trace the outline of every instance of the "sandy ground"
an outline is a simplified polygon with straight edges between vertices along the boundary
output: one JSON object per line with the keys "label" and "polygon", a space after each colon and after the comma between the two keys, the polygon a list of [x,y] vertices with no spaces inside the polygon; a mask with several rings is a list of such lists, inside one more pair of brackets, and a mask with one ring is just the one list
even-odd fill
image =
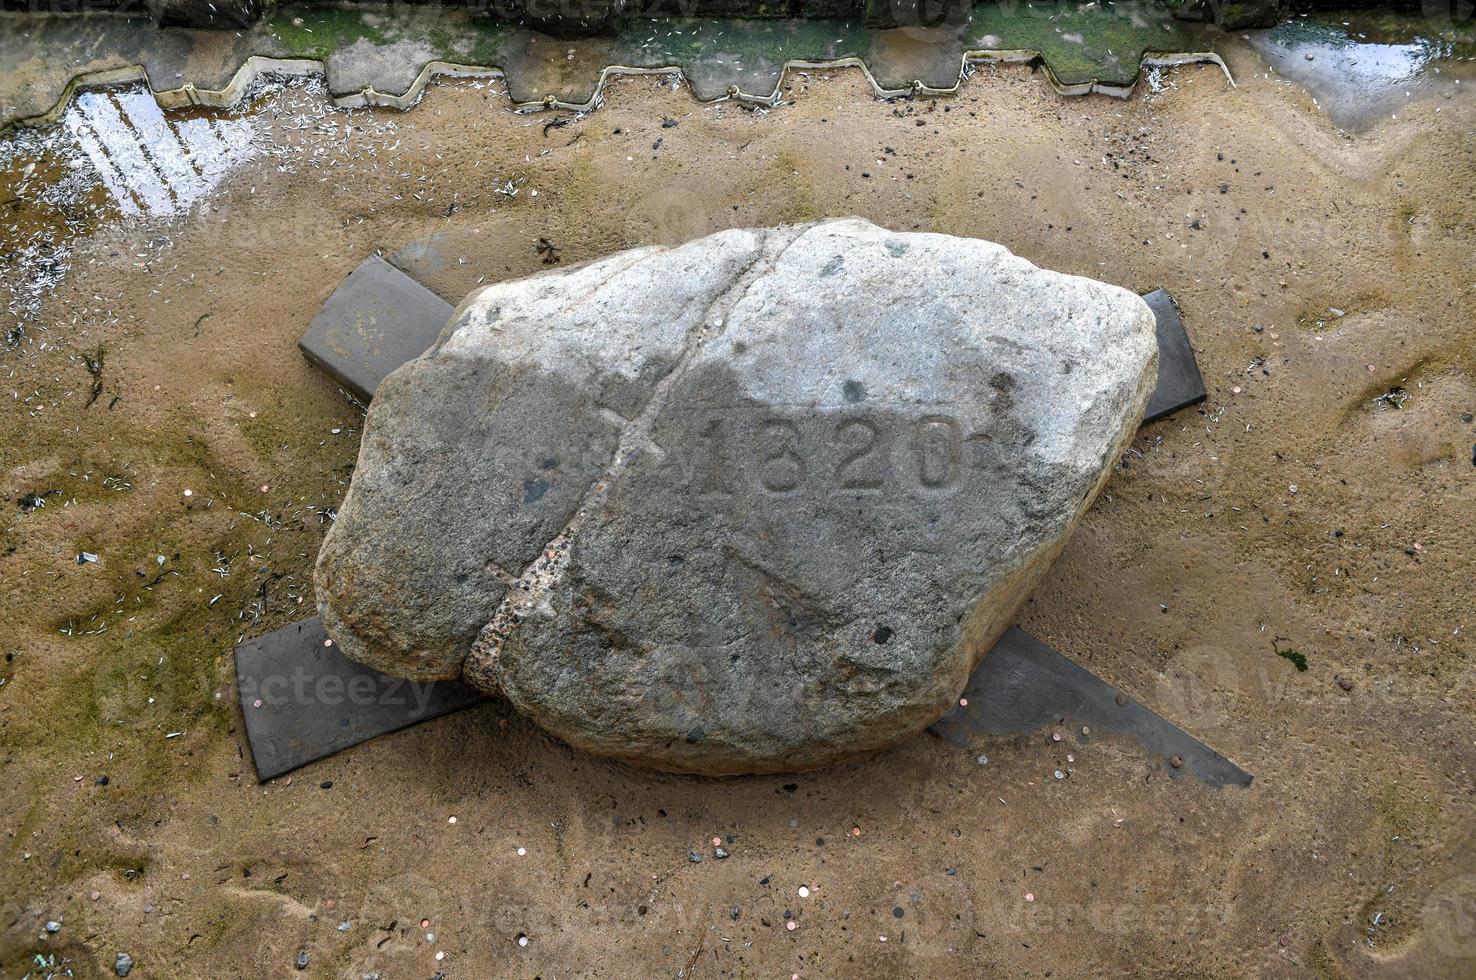
{"label": "sandy ground", "polygon": [[[335,114],[327,136],[303,93],[280,95],[258,120],[281,153],[248,164],[184,219],[103,223],[75,245],[73,271],[45,302],[40,332],[4,353],[0,432],[0,976],[21,977],[39,951],[83,976],[105,975],[125,950],[138,977],[1181,976],[1462,977],[1476,972],[1476,719],[1470,655],[1476,426],[1475,100],[1422,103],[1355,139],[1340,135],[1300,90],[1259,77],[1255,54],[1231,46],[1236,90],[1212,67],[1175,70],[1169,91],[1128,101],[1060,98],[1026,67],[984,71],[952,101],[887,104],[869,98],[854,72],[796,79],[795,104],[765,114],[695,103],[651,79],[620,81],[597,114],[545,132],[550,116],[512,116],[494,85],[443,83],[410,113]],[[1215,791],[1151,765],[1128,743],[1032,737],[989,745],[987,764],[927,734],[866,763],[804,776],[713,781],[654,774],[581,756],[492,703],[362,746],[262,787],[250,772],[232,682],[231,645],[311,611],[310,563],[355,459],[360,414],[293,346],[320,303],[363,256],[443,233],[433,286],[447,295],[542,269],[535,242],[547,237],[571,263],[639,242],[684,240],[713,230],[852,214],[890,226],[993,238],[1040,265],[1177,296],[1211,390],[1207,405],[1146,428],[1019,622],[1254,772],[1251,789]],[[81,355],[105,349],[98,399]],[[492,188],[521,174],[527,182],[510,200]],[[1306,655],[1301,673],[1276,648]]]}

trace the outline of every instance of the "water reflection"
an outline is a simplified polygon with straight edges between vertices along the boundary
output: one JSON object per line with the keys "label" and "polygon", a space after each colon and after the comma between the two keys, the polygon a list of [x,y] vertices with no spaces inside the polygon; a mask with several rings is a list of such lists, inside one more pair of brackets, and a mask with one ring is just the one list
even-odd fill
{"label": "water reflection", "polygon": [[1360,129],[1381,118],[1387,119],[1419,97],[1438,96],[1453,97],[1476,81],[1476,62],[1469,60],[1476,48],[1469,28],[1424,33],[1424,24],[1416,18],[1395,19],[1389,16],[1351,14],[1338,23],[1299,19],[1253,35],[1252,42],[1279,74],[1302,85],[1309,91],[1337,125]]}
{"label": "water reflection", "polygon": [[81,92],[63,116],[62,125],[71,134],[92,165],[104,187],[124,215],[168,216],[185,212],[214,189],[231,170],[256,155],[255,130],[249,118],[231,118],[219,116],[166,117],[152,96],[143,90],[105,90]]}
{"label": "water reflection", "polygon": [[152,248],[161,241],[144,222],[181,216],[212,193],[233,170],[266,150],[248,106],[229,112],[208,111],[164,112],[146,88],[88,90],[77,94],[57,125],[12,131],[0,139],[0,354],[14,347],[34,332],[49,329],[41,317],[44,302],[64,281],[71,266],[73,245],[104,223],[119,218],[139,220],[143,238],[139,248]]}

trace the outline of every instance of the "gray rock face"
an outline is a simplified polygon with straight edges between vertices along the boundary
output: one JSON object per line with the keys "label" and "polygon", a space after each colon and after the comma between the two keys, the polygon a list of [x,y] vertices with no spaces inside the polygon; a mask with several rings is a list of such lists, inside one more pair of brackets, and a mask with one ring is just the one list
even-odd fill
{"label": "gray rock face", "polygon": [[995,244],[940,235],[894,233],[854,219],[802,226],[724,232],[674,249],[647,248],[473,293],[429,352],[390,375],[377,392],[350,492],[320,555],[316,579],[323,622],[347,655],[389,673],[425,679],[464,676],[579,748],[661,768],[717,774],[812,768],[897,743],[941,715],[1061,547],[1131,437],[1155,382],[1154,317],[1140,298],[1118,287],[1038,269]]}

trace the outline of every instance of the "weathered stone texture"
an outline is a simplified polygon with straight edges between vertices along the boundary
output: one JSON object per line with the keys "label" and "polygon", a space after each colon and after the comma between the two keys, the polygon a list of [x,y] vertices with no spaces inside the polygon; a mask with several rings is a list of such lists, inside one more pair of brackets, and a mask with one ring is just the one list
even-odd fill
{"label": "weathered stone texture", "polygon": [[927,725],[946,708],[1059,550],[1131,437],[1155,382],[1154,316],[1138,296],[1113,286],[1039,269],[995,244],[940,235],[894,233],[854,219],[765,230],[724,232],[674,249],[637,249],[591,265],[485,289],[467,299],[433,350],[390,376],[376,395],[352,488],[319,561],[318,584],[324,622],[349,655],[387,672],[424,678],[457,676],[502,695],[551,732],[588,751],[670,769],[718,773],[805,769],[894,744]]}

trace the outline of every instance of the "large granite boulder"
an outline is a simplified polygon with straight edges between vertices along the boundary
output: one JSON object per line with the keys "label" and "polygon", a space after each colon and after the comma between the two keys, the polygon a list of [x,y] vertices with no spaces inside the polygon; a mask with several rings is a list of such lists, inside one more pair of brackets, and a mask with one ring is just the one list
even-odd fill
{"label": "large granite boulder", "polygon": [[391,374],[376,392],[351,488],[320,554],[316,583],[323,622],[346,654],[389,673],[423,679],[460,677],[501,696],[555,735],[591,752],[664,768],[715,774],[811,768],[900,742],[940,716],[1058,552],[1131,438],[1155,382],[1155,319],[1139,296],[1114,286],[1040,269],[993,243],[933,234],[895,233],[852,218],[804,226],[722,232],[676,248],[642,248],[473,293],[429,352]]}

